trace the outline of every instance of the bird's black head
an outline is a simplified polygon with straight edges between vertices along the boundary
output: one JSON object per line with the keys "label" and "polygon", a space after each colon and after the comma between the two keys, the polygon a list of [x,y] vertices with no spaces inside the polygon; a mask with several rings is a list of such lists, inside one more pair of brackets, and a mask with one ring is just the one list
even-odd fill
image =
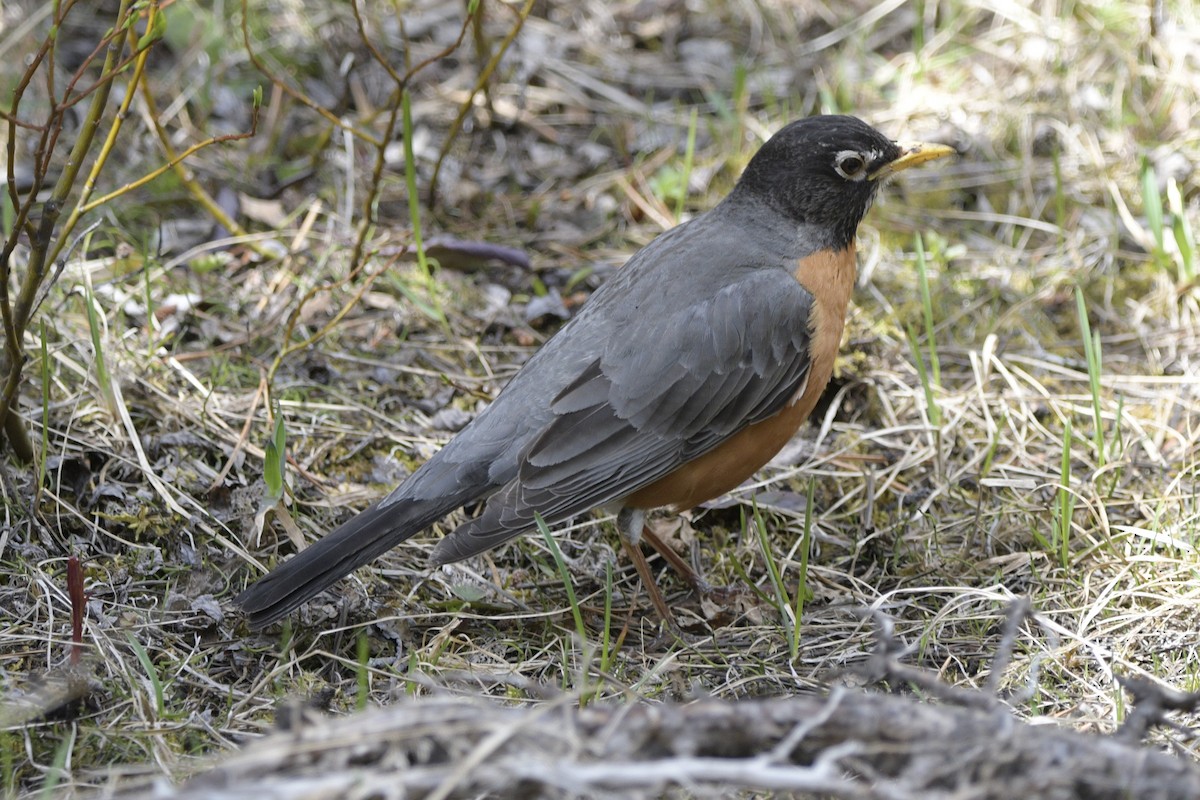
{"label": "bird's black head", "polygon": [[778,211],[791,220],[824,228],[833,234],[833,246],[846,247],[853,241],[857,227],[886,177],[906,168],[953,153],[953,149],[939,145],[895,143],[859,119],[849,116],[829,115],[811,117],[792,122],[772,136],[751,159],[731,196],[748,195]]}

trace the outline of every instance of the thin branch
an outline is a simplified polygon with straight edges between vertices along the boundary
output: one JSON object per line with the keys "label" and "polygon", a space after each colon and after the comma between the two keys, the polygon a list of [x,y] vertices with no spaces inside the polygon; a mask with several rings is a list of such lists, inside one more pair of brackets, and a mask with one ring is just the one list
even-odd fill
{"label": "thin branch", "polygon": [[382,147],[386,142],[361,129],[352,126],[301,92],[291,87],[266,66],[256,54],[251,44],[247,21],[250,17],[247,0],[241,0],[241,28],[245,50],[252,64],[274,85],[294,99],[312,110],[336,127],[344,130],[359,139],[375,147]]}
{"label": "thin branch", "polygon": [[444,139],[437,158],[429,186],[429,199],[428,204],[431,208],[435,205],[438,180],[443,162],[459,133],[467,115],[470,111],[475,96],[485,85],[522,28],[535,3],[535,0],[526,0],[525,4],[519,12],[516,22],[478,77],[475,84],[468,94]]}

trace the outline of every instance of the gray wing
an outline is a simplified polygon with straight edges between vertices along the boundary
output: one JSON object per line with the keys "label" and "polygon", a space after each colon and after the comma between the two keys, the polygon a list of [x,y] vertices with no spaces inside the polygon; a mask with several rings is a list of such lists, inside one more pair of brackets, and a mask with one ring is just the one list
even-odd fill
{"label": "gray wing", "polygon": [[490,498],[480,516],[464,524],[438,544],[431,559],[436,564],[458,560],[491,548],[534,526],[535,512],[551,524],[632,494],[713,448],[747,426],[778,413],[800,388],[808,374],[813,298],[784,268],[735,269],[719,291],[663,318],[634,317],[551,403],[552,417],[530,441],[520,458],[516,477]]}

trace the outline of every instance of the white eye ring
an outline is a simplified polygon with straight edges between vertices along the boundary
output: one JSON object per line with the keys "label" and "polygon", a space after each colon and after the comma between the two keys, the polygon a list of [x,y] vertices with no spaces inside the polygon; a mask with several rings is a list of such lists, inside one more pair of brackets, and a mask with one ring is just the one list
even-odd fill
{"label": "white eye ring", "polygon": [[847,150],[838,153],[835,158],[834,169],[842,178],[853,181],[862,181],[866,176],[867,159],[864,154],[857,151]]}

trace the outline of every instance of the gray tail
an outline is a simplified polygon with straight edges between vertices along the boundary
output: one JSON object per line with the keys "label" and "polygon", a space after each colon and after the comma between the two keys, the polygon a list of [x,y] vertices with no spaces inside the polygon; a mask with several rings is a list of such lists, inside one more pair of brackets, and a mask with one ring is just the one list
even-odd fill
{"label": "gray tail", "polygon": [[401,500],[384,507],[373,505],[279,566],[238,595],[234,600],[247,614],[249,627],[258,629],[281,619],[293,610],[355,569],[371,561],[422,530],[462,503],[442,500]]}

